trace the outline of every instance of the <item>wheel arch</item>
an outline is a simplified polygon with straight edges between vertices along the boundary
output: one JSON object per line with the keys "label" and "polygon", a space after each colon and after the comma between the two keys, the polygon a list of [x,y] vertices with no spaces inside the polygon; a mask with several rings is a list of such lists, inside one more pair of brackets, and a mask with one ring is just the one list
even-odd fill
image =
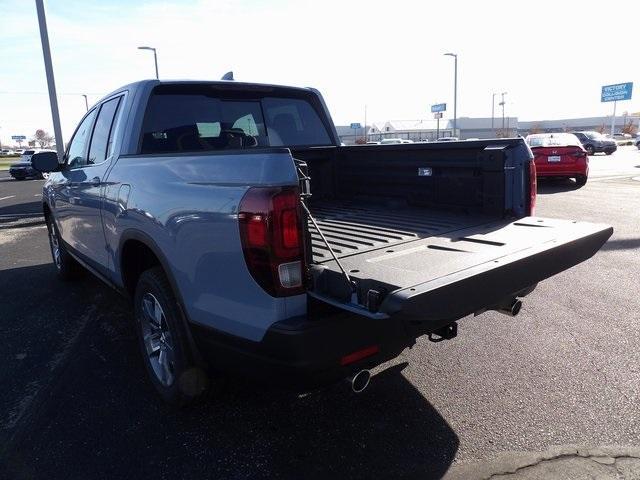
{"label": "wheel arch", "polygon": [[[121,285],[121,290],[133,301],[135,297],[135,288],[138,280],[143,271],[154,266],[160,266],[166,276],[177,301],[178,307],[186,332],[188,341],[196,363],[203,367],[207,366],[193,338],[186,308],[181,292],[174,277],[168,260],[159,246],[148,234],[138,230],[127,230],[122,235],[119,243],[118,252],[115,258]],[[134,269],[126,269],[124,263],[134,258],[136,254],[144,255],[142,262],[136,264]]]}

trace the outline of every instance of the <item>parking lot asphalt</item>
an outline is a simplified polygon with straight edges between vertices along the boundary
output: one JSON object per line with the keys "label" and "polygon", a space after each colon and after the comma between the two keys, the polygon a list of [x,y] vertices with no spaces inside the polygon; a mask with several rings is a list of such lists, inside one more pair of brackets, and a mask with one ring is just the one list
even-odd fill
{"label": "parking lot asphalt", "polygon": [[591,161],[592,177],[585,187],[577,189],[571,180],[540,182],[537,215],[612,224],[616,233],[594,258],[539,285],[525,300],[521,315],[513,319],[493,312],[460,321],[458,338],[434,345],[424,338],[399,358],[377,369],[367,392],[355,396],[340,386],[302,396],[232,379],[217,386],[215,395],[203,405],[177,411],[163,404],[150,386],[139,355],[127,301],[87,274],[81,282],[59,283],[52,266],[38,196],[43,181],[16,182],[0,174],[0,359],[5,367],[0,372],[0,478],[180,478],[192,475],[201,478],[436,478],[457,467],[511,452],[536,452],[557,445],[637,445],[640,437],[640,299],[638,292],[640,269],[640,182],[631,178],[640,175],[640,151],[623,148],[610,157],[599,156]]}

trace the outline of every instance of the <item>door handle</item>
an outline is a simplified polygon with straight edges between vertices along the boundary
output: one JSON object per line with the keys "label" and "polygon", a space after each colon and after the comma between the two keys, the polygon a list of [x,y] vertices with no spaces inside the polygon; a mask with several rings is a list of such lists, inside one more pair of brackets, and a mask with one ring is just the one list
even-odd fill
{"label": "door handle", "polygon": [[96,176],[91,179],[91,184],[94,186],[99,186],[101,184],[101,180],[100,177]]}

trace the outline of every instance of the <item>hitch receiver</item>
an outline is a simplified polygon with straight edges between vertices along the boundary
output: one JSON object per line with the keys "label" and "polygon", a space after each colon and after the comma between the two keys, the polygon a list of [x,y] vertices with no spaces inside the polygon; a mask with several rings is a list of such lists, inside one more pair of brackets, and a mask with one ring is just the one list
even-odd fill
{"label": "hitch receiver", "polygon": [[440,342],[444,340],[449,340],[455,338],[457,335],[457,322],[452,323],[440,328],[429,334],[428,339],[432,342],[436,343]]}

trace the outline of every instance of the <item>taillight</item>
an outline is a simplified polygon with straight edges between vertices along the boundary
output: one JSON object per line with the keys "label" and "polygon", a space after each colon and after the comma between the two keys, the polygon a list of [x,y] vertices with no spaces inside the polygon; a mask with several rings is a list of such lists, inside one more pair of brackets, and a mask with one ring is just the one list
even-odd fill
{"label": "taillight", "polygon": [[529,163],[529,193],[528,212],[527,212],[529,216],[533,216],[535,213],[535,208],[537,192],[537,187],[536,168],[535,163],[532,159]]}
{"label": "taillight", "polygon": [[304,263],[303,259],[302,228],[298,189],[294,187],[258,187],[247,190],[240,203],[238,216],[241,240],[246,264],[252,276],[261,287],[271,295],[279,297],[303,293],[303,273]]}
{"label": "taillight", "polygon": [[586,158],[587,156],[587,152],[585,151],[579,150],[572,153],[572,156],[580,158]]}

